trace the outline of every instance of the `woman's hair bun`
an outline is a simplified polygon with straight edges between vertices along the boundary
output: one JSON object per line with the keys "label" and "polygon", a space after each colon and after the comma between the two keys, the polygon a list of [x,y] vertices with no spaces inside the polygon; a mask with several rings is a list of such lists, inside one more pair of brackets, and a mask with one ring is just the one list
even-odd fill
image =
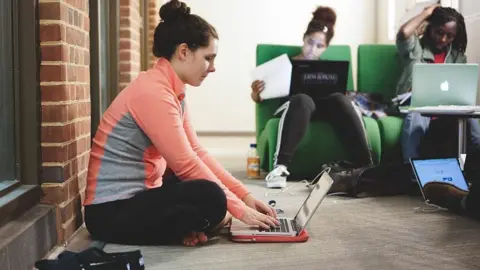
{"label": "woman's hair bun", "polygon": [[337,18],[336,13],[332,8],[323,6],[319,6],[313,13],[313,20],[321,22],[330,26],[335,26],[336,20]]}
{"label": "woman's hair bun", "polygon": [[186,17],[190,15],[190,7],[189,7],[183,2],[176,0],[172,0],[162,6],[159,11],[160,19],[166,22],[173,21]]}

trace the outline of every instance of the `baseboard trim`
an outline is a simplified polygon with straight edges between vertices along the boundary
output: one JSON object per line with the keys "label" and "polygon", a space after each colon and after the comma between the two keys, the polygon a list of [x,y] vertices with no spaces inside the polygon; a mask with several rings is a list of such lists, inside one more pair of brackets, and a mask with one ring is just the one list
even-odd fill
{"label": "baseboard trim", "polygon": [[13,221],[5,224],[0,230],[0,239],[2,239],[0,250],[0,265],[1,269],[29,270],[33,268],[35,262],[45,257],[55,245],[57,238],[55,223],[56,218],[55,214],[55,210],[52,206],[37,204],[25,213]]}
{"label": "baseboard trim", "polygon": [[224,131],[226,132],[220,131],[197,131],[197,136],[202,136],[221,137],[251,137],[256,135],[256,133],[252,131]]}

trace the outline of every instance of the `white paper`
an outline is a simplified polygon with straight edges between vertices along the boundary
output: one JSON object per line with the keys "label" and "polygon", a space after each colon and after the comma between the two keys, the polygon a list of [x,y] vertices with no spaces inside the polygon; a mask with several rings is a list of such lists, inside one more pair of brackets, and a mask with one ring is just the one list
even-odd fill
{"label": "white paper", "polygon": [[265,85],[264,90],[260,93],[260,97],[264,100],[268,99],[284,97],[288,96],[290,93],[290,85],[291,81],[292,65],[289,58],[286,53],[257,67],[253,70],[252,75],[253,80],[259,80],[264,81]]}

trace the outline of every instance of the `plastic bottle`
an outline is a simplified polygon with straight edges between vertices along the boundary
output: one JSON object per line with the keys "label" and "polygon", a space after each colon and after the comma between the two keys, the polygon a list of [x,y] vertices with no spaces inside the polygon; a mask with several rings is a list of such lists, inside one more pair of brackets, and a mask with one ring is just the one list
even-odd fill
{"label": "plastic bottle", "polygon": [[247,177],[250,179],[256,179],[260,178],[260,159],[257,153],[256,144],[252,143],[248,152],[247,163]]}

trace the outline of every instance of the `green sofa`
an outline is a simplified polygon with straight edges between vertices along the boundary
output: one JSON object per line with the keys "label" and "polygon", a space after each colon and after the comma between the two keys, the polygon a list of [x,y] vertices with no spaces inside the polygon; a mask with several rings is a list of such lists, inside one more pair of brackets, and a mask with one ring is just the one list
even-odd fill
{"label": "green sofa", "polygon": [[[296,178],[311,177],[318,173],[321,165],[332,161],[349,159],[349,154],[347,150],[340,142],[331,126],[327,122],[321,121],[312,121],[294,156],[293,160],[289,168],[292,178]],[[257,150],[260,157],[262,170],[269,171],[273,169],[273,158],[276,148],[279,116],[274,116],[274,112],[281,105],[282,99],[270,99],[256,105],[256,130]],[[259,44],[256,50],[256,64],[259,65],[284,53],[290,56],[298,55],[302,47],[267,44]],[[382,153],[380,131],[377,122],[373,119],[364,117],[364,121],[370,146],[376,160],[379,160]],[[322,55],[321,59],[330,60],[342,60],[351,61],[351,48],[347,45],[333,45]],[[348,85],[348,90],[354,90],[353,83],[352,67],[350,65]]]}
{"label": "green sofa", "polygon": [[[396,86],[402,71],[402,65],[401,60],[394,45],[367,44],[363,44],[358,47],[357,55],[358,59],[357,68],[357,91],[361,92],[382,94],[386,98],[390,99],[396,96]],[[400,136],[403,123],[403,118],[392,116],[387,116],[376,121],[380,132],[381,144],[381,162],[395,162],[402,159],[400,143]]]}

